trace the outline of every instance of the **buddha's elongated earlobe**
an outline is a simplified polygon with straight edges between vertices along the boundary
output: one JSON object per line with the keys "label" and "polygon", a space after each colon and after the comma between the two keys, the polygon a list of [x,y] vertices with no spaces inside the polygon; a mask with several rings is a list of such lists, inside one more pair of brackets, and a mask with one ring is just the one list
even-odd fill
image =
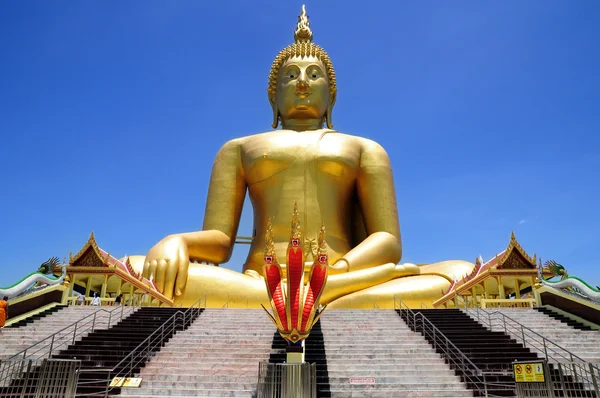
{"label": "buddha's elongated earlobe", "polygon": [[329,129],[333,128],[332,115],[332,110],[336,100],[336,94],[335,92],[332,96],[331,94],[330,103],[328,107],[327,106],[326,114],[325,118],[327,127]]}
{"label": "buddha's elongated earlobe", "polygon": [[273,117],[272,128],[277,128],[279,123],[279,117],[278,108],[276,102],[274,102],[273,104],[272,102]]}

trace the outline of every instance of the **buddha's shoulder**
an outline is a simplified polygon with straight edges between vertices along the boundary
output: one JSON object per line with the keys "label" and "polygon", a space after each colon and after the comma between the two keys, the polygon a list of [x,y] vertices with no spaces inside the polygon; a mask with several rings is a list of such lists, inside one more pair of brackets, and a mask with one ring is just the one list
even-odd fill
{"label": "buddha's shoulder", "polygon": [[339,132],[337,132],[336,136],[339,136],[340,139],[345,141],[354,143],[358,147],[363,151],[374,152],[385,152],[385,149],[379,143],[374,140],[365,137],[354,135],[346,134]]}
{"label": "buddha's shoulder", "polygon": [[[318,131],[310,132],[310,134],[322,136],[323,139],[353,144],[363,150],[372,151],[384,151],[383,147],[378,143],[371,139],[359,136],[344,133],[334,130],[320,130]],[[286,135],[297,135],[297,132],[286,130],[273,130],[233,139],[227,142],[223,147],[243,147],[247,145],[254,146],[260,143],[270,143],[287,139]]]}

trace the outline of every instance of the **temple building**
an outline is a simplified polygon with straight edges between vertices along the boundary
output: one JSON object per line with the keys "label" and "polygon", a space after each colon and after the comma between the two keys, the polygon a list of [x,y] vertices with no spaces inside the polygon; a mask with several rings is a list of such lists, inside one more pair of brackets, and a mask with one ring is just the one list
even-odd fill
{"label": "temple building", "polygon": [[129,257],[118,259],[99,247],[92,232],[89,238],[76,255],[70,254],[67,268],[67,279],[70,283],[68,296],[70,300],[75,300],[73,290],[85,295],[87,301],[91,300],[91,292],[98,293],[104,305],[112,303],[119,294],[123,294],[123,302],[135,300],[146,305],[156,306],[162,304],[173,305],[172,301],[166,298],[157,288],[154,282],[142,276],[141,271],[137,271],[132,267]]}
{"label": "temple building", "polygon": [[[462,279],[454,281],[448,290],[442,292],[443,296],[433,303],[433,307],[454,307],[475,306],[483,308],[490,307],[534,307],[536,302],[532,294],[532,289],[538,282],[538,266],[536,253],[531,257],[518,242],[513,231],[508,245],[506,249],[491,259],[484,263],[480,256],[476,261],[476,266],[470,275],[465,275]],[[544,277],[550,278],[554,275],[550,270],[544,269]]]}

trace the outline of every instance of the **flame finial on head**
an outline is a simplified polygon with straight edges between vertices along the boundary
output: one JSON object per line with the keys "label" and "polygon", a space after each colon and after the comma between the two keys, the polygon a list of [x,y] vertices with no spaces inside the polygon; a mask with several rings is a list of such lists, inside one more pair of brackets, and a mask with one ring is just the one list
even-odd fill
{"label": "flame finial on head", "polygon": [[312,40],[313,34],[310,28],[310,24],[306,12],[305,5],[302,5],[302,9],[301,13],[298,18],[298,21],[296,29],[294,33],[294,39],[296,43],[305,42],[311,42]]}

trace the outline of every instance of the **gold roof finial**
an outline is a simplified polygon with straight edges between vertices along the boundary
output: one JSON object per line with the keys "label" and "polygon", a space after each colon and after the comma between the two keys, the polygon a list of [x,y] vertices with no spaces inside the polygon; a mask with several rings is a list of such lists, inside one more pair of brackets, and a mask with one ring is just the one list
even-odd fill
{"label": "gold roof finial", "polygon": [[306,15],[305,5],[302,5],[302,9],[301,13],[298,18],[298,21],[296,29],[294,33],[294,38],[296,43],[307,42],[311,42],[312,40],[313,34],[311,30],[307,14]]}
{"label": "gold roof finial", "polygon": [[327,245],[325,235],[325,228],[324,224],[322,224],[318,237],[318,253],[319,255],[323,254],[327,254]]}
{"label": "gold roof finial", "polygon": [[293,238],[300,239],[301,237],[300,228],[299,215],[297,201],[295,201],[294,204],[292,219],[291,224],[291,239],[295,239]]}

